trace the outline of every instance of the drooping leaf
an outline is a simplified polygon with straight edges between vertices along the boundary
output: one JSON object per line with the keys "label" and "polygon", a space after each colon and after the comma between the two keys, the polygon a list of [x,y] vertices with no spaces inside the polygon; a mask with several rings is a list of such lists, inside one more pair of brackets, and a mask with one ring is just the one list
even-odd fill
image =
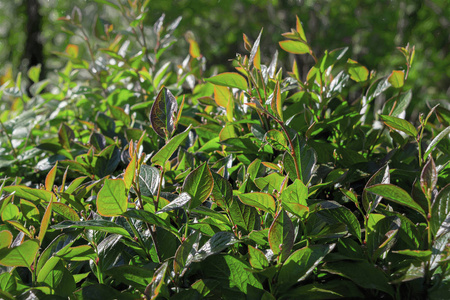
{"label": "drooping leaf", "polygon": [[384,115],[380,115],[384,123],[388,126],[392,128],[403,132],[413,137],[417,136],[417,131],[415,127],[409,122],[403,119],[391,116]]}
{"label": "drooping leaf", "polygon": [[272,173],[264,177],[256,178],[254,181],[257,187],[262,191],[266,191],[271,194],[275,192],[279,192],[281,190],[281,186],[283,182],[286,178],[277,173]]}
{"label": "drooping leaf", "polygon": [[32,264],[39,249],[39,241],[35,239],[30,239],[32,240],[27,240],[20,245],[12,248],[6,248],[0,249],[0,265],[12,267],[26,267],[30,269]]}
{"label": "drooping leaf", "polygon": [[237,229],[243,233],[241,234],[247,234],[255,228],[256,224],[256,219],[258,214],[255,208],[244,204],[239,200],[237,196],[233,196],[233,198],[228,205],[230,218],[234,224],[239,228]]}
{"label": "drooping leaf", "polygon": [[150,116],[150,120],[153,128],[158,135],[162,138],[167,139],[171,137],[175,129],[176,118],[178,107],[177,102],[173,94],[165,87],[163,87],[156,98],[151,109]]}
{"label": "drooping leaf", "polygon": [[205,163],[200,166],[191,172],[186,178],[183,185],[183,191],[190,195],[192,198],[190,204],[190,210],[198,206],[206,200],[212,192],[214,181],[210,170],[206,163]]}
{"label": "drooping leaf", "polygon": [[292,222],[286,212],[284,210],[280,211],[270,227],[269,232],[269,242],[270,248],[275,255],[279,255],[281,262],[285,260],[289,255],[294,243],[294,228]]}
{"label": "drooping leaf", "polygon": [[399,187],[391,184],[377,184],[366,188],[366,190],[382,197],[386,199],[405,206],[410,208],[422,214],[426,218],[425,212],[421,206],[414,201],[408,193]]}
{"label": "drooping leaf", "polygon": [[64,221],[56,225],[53,225],[50,227],[56,230],[60,230],[68,228],[75,228],[95,230],[114,234],[118,234],[131,239],[131,236],[125,228],[121,226],[110,221],[104,220],[87,220],[85,221],[76,221],[78,222],[70,221]]}
{"label": "drooping leaf", "polygon": [[245,204],[265,211],[273,214],[274,213],[276,208],[274,199],[270,194],[257,192],[252,192],[254,193],[239,194],[238,196],[241,201]]}
{"label": "drooping leaf", "polygon": [[287,151],[289,150],[288,143],[284,135],[281,131],[274,129],[272,129],[265,133],[264,139],[275,149],[281,151]]}
{"label": "drooping leaf", "polygon": [[97,210],[100,215],[105,216],[118,216],[127,210],[128,203],[125,184],[123,179],[107,179],[99,192],[97,196]]}
{"label": "drooping leaf", "polygon": [[212,175],[214,180],[213,189],[211,195],[215,202],[217,202],[220,206],[225,207],[231,202],[233,195],[232,187],[228,180],[227,180],[218,174],[212,171]]}
{"label": "drooping leaf", "polygon": [[320,264],[325,256],[334,248],[335,244],[327,245],[323,244],[321,245],[314,245],[302,248],[291,254],[283,264],[278,274],[277,291],[282,292],[288,289],[293,285],[300,281],[304,280],[313,270],[316,267]]}
{"label": "drooping leaf", "polygon": [[179,134],[173,137],[152,157],[151,162],[156,165],[162,166],[162,168],[165,164],[165,163],[172,155],[178,148],[184,140],[188,135],[191,129],[192,125],[189,125],[189,126],[186,130]]}
{"label": "drooping leaf", "polygon": [[248,87],[246,79],[241,75],[237,73],[231,72],[224,72],[212,77],[203,79],[207,82],[209,82],[217,85],[240,89],[246,91]]}

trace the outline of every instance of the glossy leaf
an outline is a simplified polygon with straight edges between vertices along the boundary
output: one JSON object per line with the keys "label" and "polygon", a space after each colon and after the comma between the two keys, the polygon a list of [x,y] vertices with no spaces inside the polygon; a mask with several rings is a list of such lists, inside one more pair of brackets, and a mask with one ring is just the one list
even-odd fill
{"label": "glossy leaf", "polygon": [[149,211],[143,210],[141,210],[131,209],[122,214],[125,217],[137,219],[148,223],[152,225],[160,226],[160,227],[164,228],[173,234],[177,235],[175,236],[180,236],[177,229],[171,224],[169,219],[163,219],[157,215]]}
{"label": "glossy leaf", "polygon": [[203,260],[207,257],[211,255],[216,254],[220,252],[229,246],[234,244],[238,242],[238,240],[232,232],[218,232],[213,236],[197,251],[192,260],[194,262],[198,262]]}
{"label": "glossy leaf", "polygon": [[283,264],[278,274],[277,291],[282,292],[288,289],[299,281],[306,279],[311,272],[320,264],[325,256],[334,248],[335,244],[327,245],[323,244],[321,245],[314,245],[302,248],[291,254]]}
{"label": "glossy leaf", "polygon": [[253,192],[254,193],[239,194],[238,196],[241,201],[245,204],[265,211],[271,213],[275,213],[276,206],[275,205],[275,201],[273,197],[267,193]]}
{"label": "glossy leaf", "polygon": [[110,221],[104,220],[88,220],[84,221],[76,221],[78,222],[70,221],[64,221],[56,225],[53,225],[50,227],[56,230],[61,230],[69,228],[75,228],[95,230],[114,234],[118,234],[126,237],[131,238],[131,236],[126,229],[121,226]]}
{"label": "glossy leaf", "polygon": [[308,214],[309,208],[306,200],[308,197],[308,189],[299,179],[295,179],[293,183],[283,190],[280,196],[281,205],[289,212],[293,214],[302,219]]}
{"label": "glossy leaf", "polygon": [[123,179],[107,179],[99,192],[97,196],[97,210],[100,215],[105,216],[118,216],[127,210],[128,202],[125,184]]}
{"label": "glossy leaf", "polygon": [[217,105],[218,105],[225,108],[228,106],[228,102],[231,101],[232,101],[232,94],[228,87],[224,86],[216,85],[214,87],[214,99]]}
{"label": "glossy leaf", "polygon": [[253,62],[254,67],[259,70],[260,68],[260,41],[263,30],[262,28],[259,34],[252,47],[249,58],[249,67]]}
{"label": "glossy leaf", "polygon": [[184,182],[182,191],[188,193],[192,198],[190,204],[190,210],[200,205],[208,198],[212,191],[214,182],[211,172],[209,168],[206,163],[205,163],[200,166],[191,172],[186,178]]}
{"label": "glossy leaf", "polygon": [[155,213],[158,214],[171,211],[176,209],[184,207],[191,199],[191,197],[188,193],[182,192],[177,198],[170,202],[170,203],[160,210]]}
{"label": "glossy leaf", "polygon": [[157,168],[147,165],[143,164],[140,168],[139,175],[139,183],[140,191],[141,195],[148,196],[156,195],[156,194],[159,184],[161,176],[160,172]]}
{"label": "glossy leaf", "polygon": [[367,191],[367,187],[377,184],[390,184],[390,173],[389,166],[385,165],[372,176],[367,183],[362,195],[362,199],[363,205],[367,213],[371,213],[378,205],[382,198],[381,196],[375,195]]}
{"label": "glossy leaf", "polygon": [[0,265],[12,267],[26,267],[30,269],[33,262],[39,249],[39,240],[34,239],[24,241],[21,245],[11,248],[6,248],[0,249]]}
{"label": "glossy leaf", "polygon": [[367,247],[369,252],[372,256],[372,260],[376,261],[381,255],[392,248],[397,241],[399,231],[401,226],[401,222],[400,218],[396,217],[385,217],[378,221],[373,227],[368,234],[367,243]]}
{"label": "glossy leaf", "polygon": [[47,206],[43,217],[41,221],[39,234],[38,239],[41,245],[43,240],[49,224],[52,212],[53,196],[52,199]]}
{"label": "glossy leaf", "polygon": [[45,182],[45,188],[46,190],[51,192],[53,188],[54,181],[56,176],[57,166],[57,162],[54,167],[50,170],[46,177]]}
{"label": "glossy leaf", "polygon": [[249,256],[249,261],[252,267],[256,269],[263,269],[269,266],[269,263],[266,257],[262,251],[250,245],[248,246]]}
{"label": "glossy leaf", "polygon": [[147,268],[131,265],[123,265],[117,266],[106,270],[105,274],[112,277],[119,282],[138,288],[140,291],[144,291],[146,287],[152,280],[154,272],[153,270]]}
{"label": "glossy leaf", "polygon": [[361,230],[359,222],[355,215],[347,208],[341,206],[336,208],[328,209],[323,209],[318,212],[318,216],[319,215],[329,220],[334,220],[338,222],[346,225],[348,232],[357,238],[361,241]]}
{"label": "glossy leaf", "polygon": [[177,112],[178,108],[177,102],[173,94],[165,87],[163,87],[156,98],[156,99],[152,106],[150,114],[150,120],[153,128],[158,135],[162,138],[169,139],[167,138],[171,137],[175,129],[175,125]]}
{"label": "glossy leaf", "polygon": [[386,199],[405,206],[415,210],[420,213],[425,217],[425,212],[421,206],[414,201],[408,193],[399,187],[391,184],[377,184],[366,188],[366,190],[382,197]]}
{"label": "glossy leaf", "polygon": [[152,163],[163,167],[165,163],[172,155],[178,148],[188,135],[191,129],[191,124],[185,131],[173,137],[152,157],[151,161]]}
{"label": "glossy leaf", "polygon": [[420,177],[420,184],[424,195],[426,195],[427,199],[431,199],[431,197],[432,193],[436,186],[438,178],[438,176],[433,158],[432,159],[431,155],[429,159],[423,168]]}
{"label": "glossy leaf", "polygon": [[[154,275],[150,284],[149,285],[151,288],[151,299],[156,299],[162,293],[163,285],[164,287],[166,281],[165,279],[168,269],[168,262],[166,261],[155,271]],[[149,295],[147,295],[147,298],[150,298]]]}
{"label": "glossy leaf", "polygon": [[430,223],[433,236],[437,237],[442,236],[450,231],[450,185],[447,185],[442,189],[436,197],[431,210],[431,216]]}
{"label": "glossy leaf", "polygon": [[282,132],[278,130],[274,129],[270,130],[265,134],[264,139],[275,149],[281,151],[288,151],[289,149],[287,140]]}
{"label": "glossy leaf", "polygon": [[275,255],[279,255],[281,263],[289,256],[294,243],[294,228],[292,222],[286,212],[283,210],[280,211],[270,227],[269,232],[269,242],[270,248]]}
{"label": "glossy leaf", "polygon": [[401,131],[413,137],[417,136],[417,131],[415,127],[409,122],[403,119],[391,116],[384,115],[380,115],[384,123],[391,128]]}
{"label": "glossy leaf", "polygon": [[175,254],[175,259],[174,257],[173,266],[174,272],[179,275],[180,273],[182,274],[183,269],[187,268],[192,261],[198,249],[199,243],[200,234],[197,230],[196,232],[189,236],[178,248]]}
{"label": "glossy leaf", "polygon": [[430,143],[426,149],[423,157],[424,159],[425,160],[431,153],[440,141],[445,138],[450,138],[450,126],[448,126],[435,137]]}
{"label": "glossy leaf", "polygon": [[246,79],[241,75],[237,73],[231,72],[224,72],[212,77],[203,79],[207,82],[208,82],[212,83],[216,85],[229,87],[233,88],[237,88],[245,91],[248,88]]}

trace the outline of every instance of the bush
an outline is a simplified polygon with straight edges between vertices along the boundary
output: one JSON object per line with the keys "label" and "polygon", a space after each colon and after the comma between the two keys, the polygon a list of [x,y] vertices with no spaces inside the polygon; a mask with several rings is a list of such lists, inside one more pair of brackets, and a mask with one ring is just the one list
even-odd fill
{"label": "bush", "polygon": [[144,26],[149,0],[119,7],[102,0],[129,21],[128,30],[120,30],[98,18],[92,21],[93,35],[83,26],[83,13],[75,7],[70,17],[61,18],[67,33],[80,38],[81,44],[70,44],[59,55],[67,59],[67,65],[54,76],[39,82],[39,67],[31,68],[27,75],[33,83],[28,97],[21,85],[21,76],[1,88],[2,97],[0,165],[1,184],[0,222],[0,295],[6,299],[54,296],[86,299],[109,298],[215,298],[286,299],[375,298],[416,299],[445,297],[449,286],[448,244],[449,237],[450,111],[440,106],[433,107],[414,124],[403,118],[413,95],[405,86],[415,56],[414,46],[398,47],[406,65],[381,77],[347,56],[347,47],[315,54],[300,21],[279,43],[280,51],[311,57],[314,62],[307,74],[300,74],[296,61],[289,72],[282,72],[276,55],[267,63],[261,59],[263,31],[254,42],[244,35],[246,55],[238,55],[232,64],[237,70],[205,77],[205,60],[196,41],[188,36],[189,56],[165,61],[164,56],[176,40],[171,36],[180,19],[166,23],[162,16],[151,28]]}

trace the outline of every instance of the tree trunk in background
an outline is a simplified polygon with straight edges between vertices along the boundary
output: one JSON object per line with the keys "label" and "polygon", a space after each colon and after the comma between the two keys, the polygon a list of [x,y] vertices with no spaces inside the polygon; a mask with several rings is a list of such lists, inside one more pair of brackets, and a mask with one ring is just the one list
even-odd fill
{"label": "tree trunk in background", "polygon": [[42,70],[40,76],[42,78],[45,76],[44,65],[43,46],[41,42],[40,37],[42,26],[42,17],[39,13],[40,5],[39,0],[25,0],[23,5],[27,6],[26,7],[27,16],[26,33],[27,35],[24,50],[22,65],[24,71],[26,72],[31,67],[40,64],[42,65]]}

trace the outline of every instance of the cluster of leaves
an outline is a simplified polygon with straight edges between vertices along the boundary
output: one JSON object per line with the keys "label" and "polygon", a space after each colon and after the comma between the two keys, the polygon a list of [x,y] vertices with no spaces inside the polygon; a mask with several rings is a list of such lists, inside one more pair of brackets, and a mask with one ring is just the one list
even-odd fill
{"label": "cluster of leaves", "polygon": [[[128,30],[120,31],[98,18],[93,23],[93,37],[81,24],[82,12],[75,8],[71,16],[61,19],[68,33],[80,36],[89,59],[79,55],[79,46],[70,44],[62,54],[69,60],[57,83],[39,80],[39,67],[29,70],[31,98],[21,92],[21,78],[1,86],[2,97],[7,100],[1,118],[0,174],[4,177],[0,187],[0,296],[6,299],[35,297],[135,299],[198,299],[202,298],[273,299],[391,298],[400,299],[445,298],[450,288],[449,266],[450,210],[450,111],[436,105],[415,125],[402,118],[412,99],[412,92],[403,90],[414,58],[414,47],[398,48],[405,58],[405,67],[380,78],[358,62],[346,57],[346,48],[315,54],[299,21],[278,45],[288,53],[311,56],[315,63],[302,81],[296,62],[286,75],[278,66],[277,54],[267,65],[261,61],[261,32],[253,44],[245,34],[243,43],[250,54],[237,56],[233,63],[237,70],[204,78],[204,61],[197,43],[191,38],[189,54],[180,65],[159,61],[174,40],[171,36],[180,19],[165,27],[163,16],[152,26],[154,49],[149,48],[144,21],[150,1],[134,1],[120,7],[105,0],[100,1],[119,11],[130,22]],[[374,104],[381,95],[389,99],[379,108]]]}

